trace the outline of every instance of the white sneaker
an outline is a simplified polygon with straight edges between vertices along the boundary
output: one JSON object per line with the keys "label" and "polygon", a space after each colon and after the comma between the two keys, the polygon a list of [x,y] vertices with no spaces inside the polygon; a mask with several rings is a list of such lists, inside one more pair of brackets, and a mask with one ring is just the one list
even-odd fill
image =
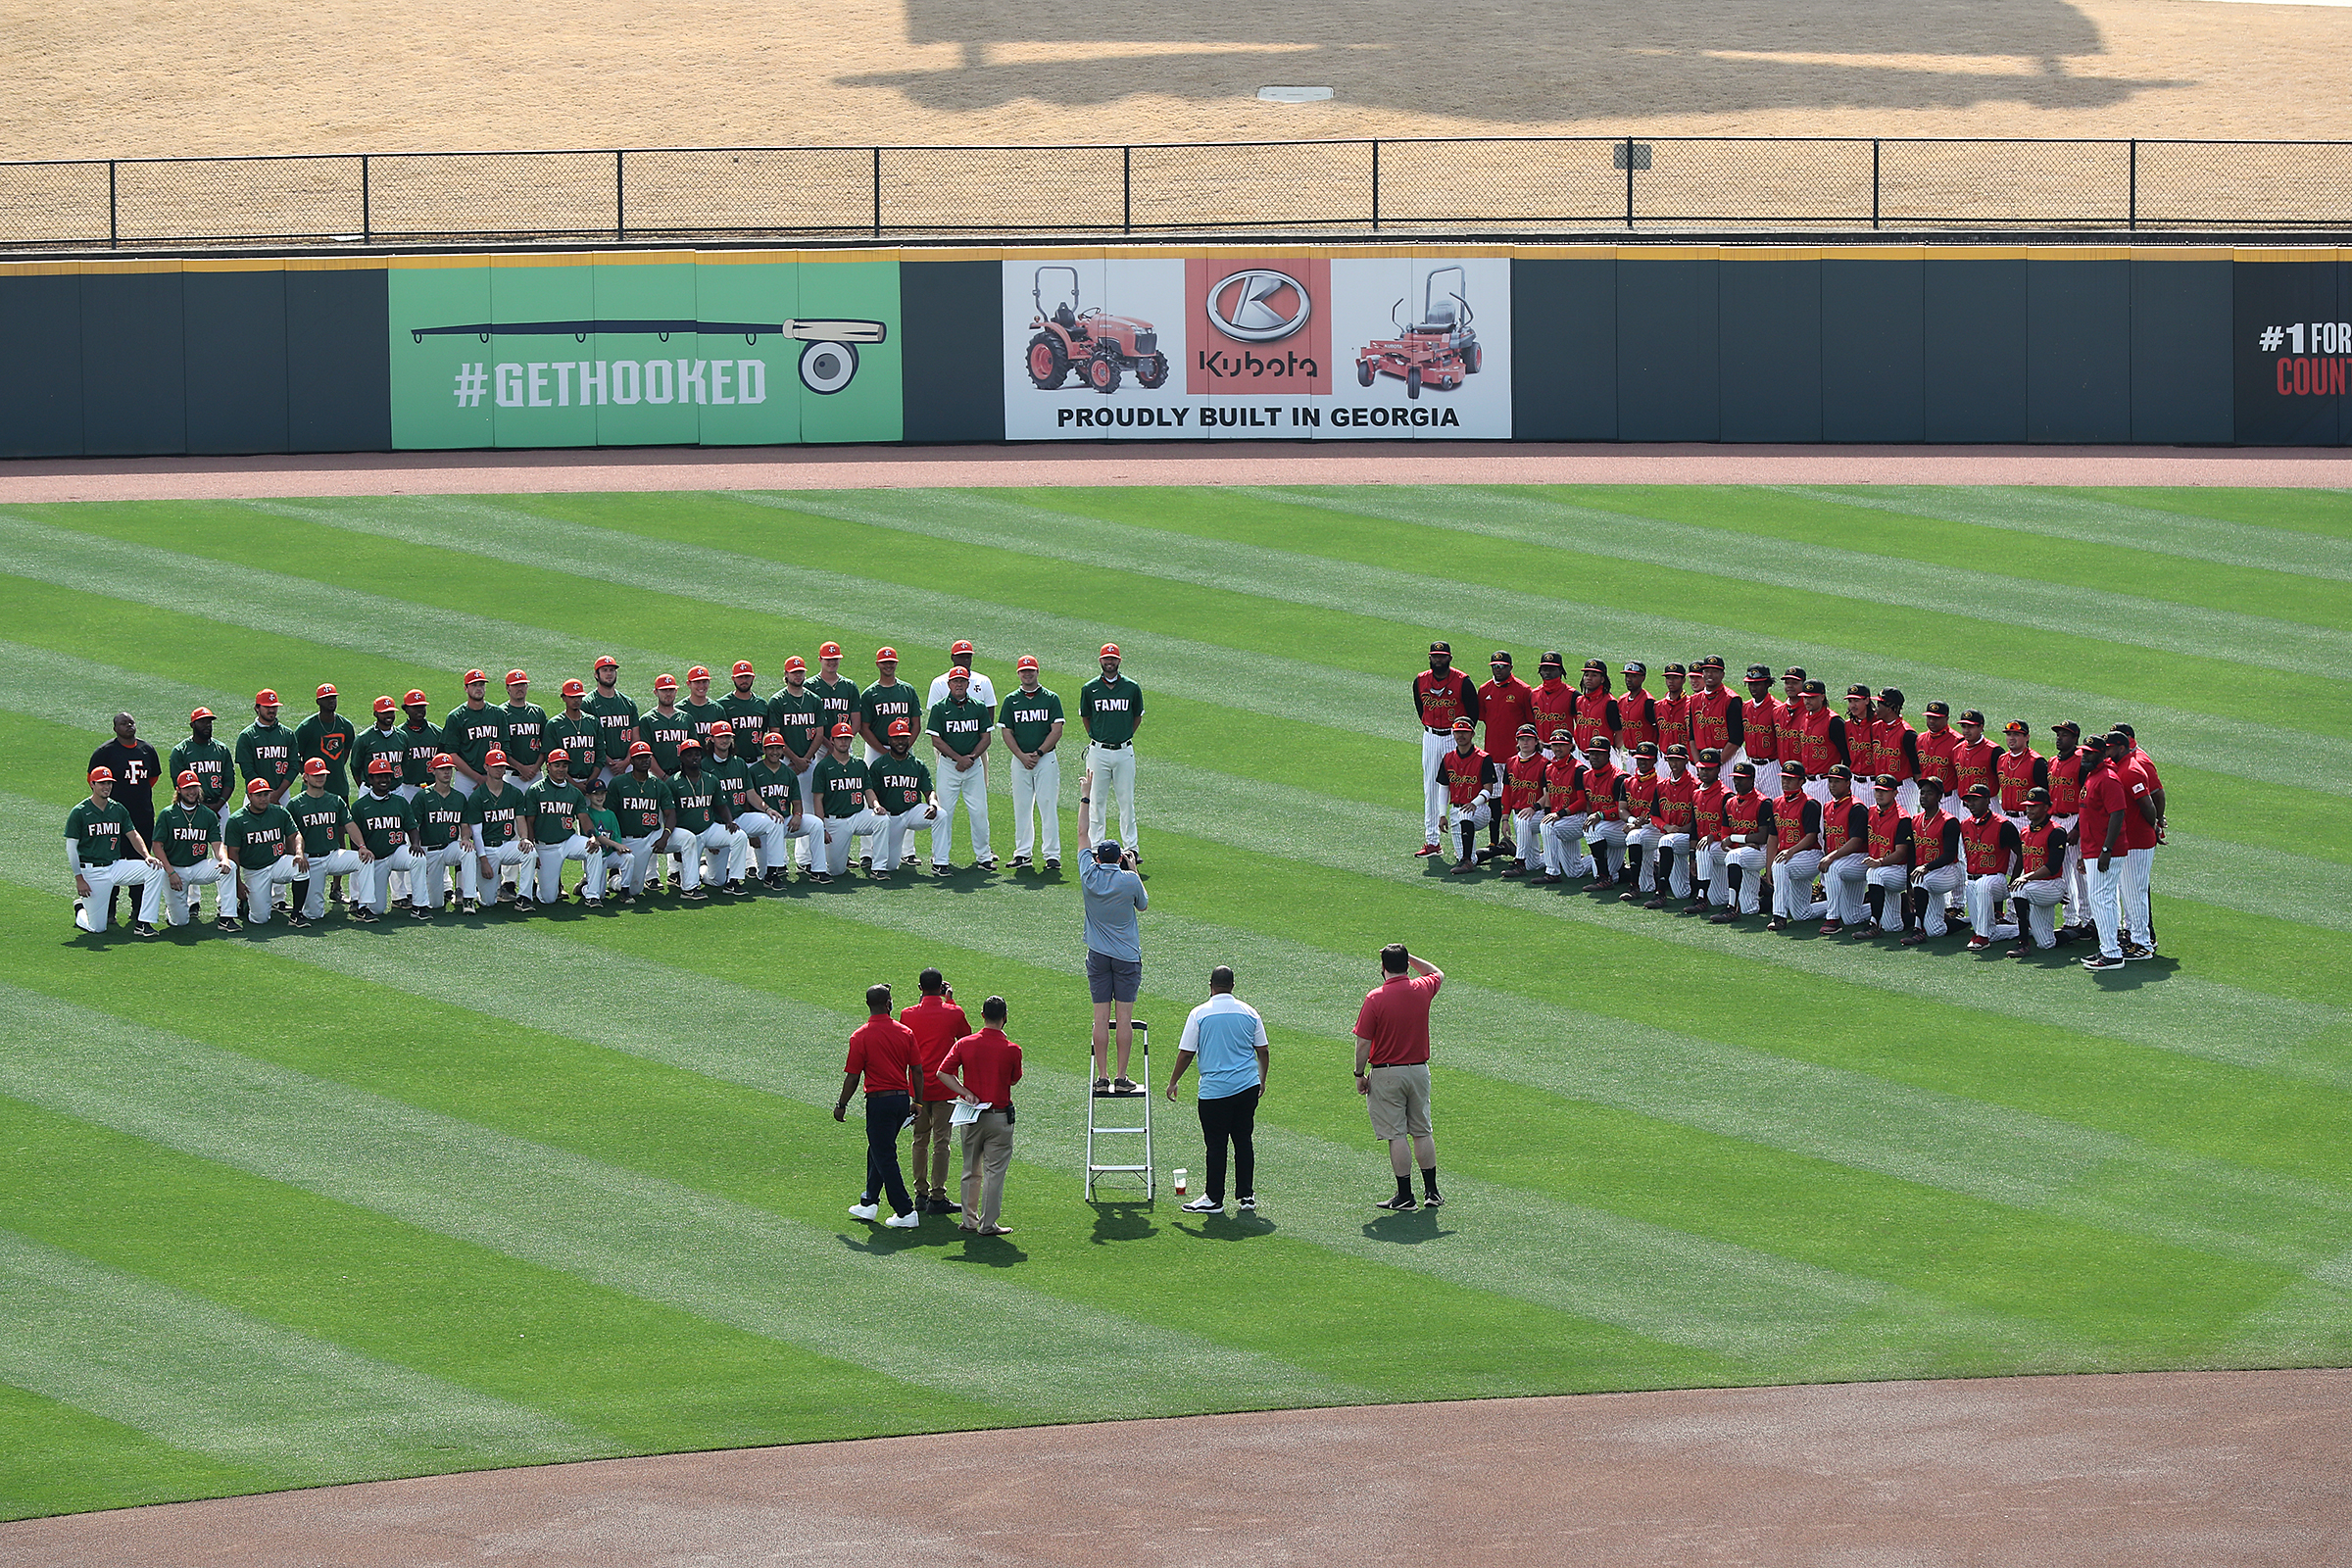
{"label": "white sneaker", "polygon": [[902,1215],[895,1215],[883,1221],[884,1227],[906,1229],[918,1227],[920,1223],[920,1211],[910,1211]]}
{"label": "white sneaker", "polygon": [[850,1206],[848,1211],[853,1217],[865,1221],[875,1220],[879,1213],[879,1203],[861,1203]]}
{"label": "white sneaker", "polygon": [[1223,1206],[1221,1201],[1203,1195],[1180,1206],[1184,1212],[1200,1213],[1222,1212]]}

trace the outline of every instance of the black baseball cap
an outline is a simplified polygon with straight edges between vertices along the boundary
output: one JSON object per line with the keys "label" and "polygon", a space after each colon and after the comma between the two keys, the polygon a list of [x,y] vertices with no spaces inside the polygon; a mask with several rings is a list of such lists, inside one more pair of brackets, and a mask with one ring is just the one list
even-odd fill
{"label": "black baseball cap", "polygon": [[1626,663],[1623,667],[1622,673],[1631,676],[1646,676],[1646,665],[1638,660]]}
{"label": "black baseball cap", "polygon": [[1807,775],[1807,770],[1800,760],[1788,760],[1781,764],[1782,775],[1785,782],[1791,779],[1804,779]]}
{"label": "black baseball cap", "polygon": [[1892,791],[1898,788],[1898,782],[1892,774],[1883,773],[1876,776],[1873,780],[1874,787]]}
{"label": "black baseball cap", "polygon": [[1106,839],[1096,846],[1094,854],[1098,863],[1115,863],[1120,858],[1122,853],[1119,844],[1113,840]]}
{"label": "black baseball cap", "polygon": [[1963,798],[1976,800],[1988,799],[1991,793],[1989,787],[1984,783],[1980,782],[1967,787],[1962,793]]}
{"label": "black baseball cap", "polygon": [[[1658,747],[1654,741],[1644,741],[1638,744],[1635,750],[1636,755],[1641,758],[1654,760],[1658,755]],[[1592,745],[1595,749],[1606,749],[1604,743],[1596,741]]]}
{"label": "black baseball cap", "polygon": [[1701,668],[1722,669],[1726,667],[1724,659],[1720,656],[1706,656],[1698,662]]}
{"label": "black baseball cap", "polygon": [[1756,770],[1752,763],[1743,760],[1735,764],[1732,769],[1735,775],[1742,775],[1753,776]]}
{"label": "black baseball cap", "polygon": [[1676,759],[1688,760],[1689,755],[1688,749],[1684,744],[1676,743],[1667,747],[1664,755],[1669,759]]}
{"label": "black baseball cap", "polygon": [[1846,698],[1850,699],[1859,697],[1867,701],[1870,697],[1870,690],[1864,685],[1858,683],[1849,686],[1845,693]]}
{"label": "black baseball cap", "polygon": [[1436,641],[1431,644],[1429,650],[1430,654],[1446,654],[1450,655],[1450,646],[1448,641]]}
{"label": "black baseball cap", "polygon": [[1916,782],[1917,789],[1923,792],[1933,790],[1940,797],[1946,792],[1939,780],[1932,776],[1922,776]]}
{"label": "black baseball cap", "polygon": [[2071,720],[2063,720],[2055,723],[2051,726],[2052,733],[2069,733],[2080,736],[2082,732],[2082,727],[2078,722]]}
{"label": "black baseball cap", "polygon": [[1490,663],[1509,664],[1513,663],[1513,656],[1506,650],[1498,650],[1491,656]]}
{"label": "black baseball cap", "polygon": [[1886,705],[1899,710],[1904,705],[1905,697],[1899,688],[1887,687],[1878,692],[1876,700]]}
{"label": "black baseball cap", "polygon": [[1607,666],[1603,661],[1596,658],[1588,660],[1583,666],[1584,672],[1607,674]]}
{"label": "black baseball cap", "polygon": [[1853,776],[1851,768],[1848,764],[1840,762],[1832,765],[1828,771],[1828,776],[1835,779],[1845,779],[1850,780]]}
{"label": "black baseball cap", "polygon": [[1803,694],[1815,694],[1826,695],[1826,686],[1822,681],[1815,679],[1805,680],[1802,689]]}
{"label": "black baseball cap", "polygon": [[1985,721],[1984,713],[1980,710],[1971,709],[1965,710],[1959,715],[1962,722],[1976,724],[1982,728]]}
{"label": "black baseball cap", "polygon": [[1767,665],[1752,662],[1747,668],[1744,679],[1748,682],[1768,682],[1773,678]]}
{"label": "black baseball cap", "polygon": [[1702,748],[1698,755],[1698,760],[1703,763],[1720,763],[1722,760],[1722,754],[1720,750],[1715,748]]}
{"label": "black baseball cap", "polygon": [[2136,741],[2135,729],[2129,723],[2120,721],[2111,725],[2110,733],[2120,733]]}
{"label": "black baseball cap", "polygon": [[1801,666],[1792,666],[1787,668],[1783,673],[1783,678],[1802,681],[1807,678],[1807,671]]}
{"label": "black baseball cap", "polygon": [[1663,673],[1669,676],[1688,673],[1684,664],[1677,662],[1670,662],[1663,666]]}
{"label": "black baseball cap", "polygon": [[1950,711],[1947,702],[1939,700],[1930,701],[1926,706],[1925,712],[1930,715],[1948,715]]}
{"label": "black baseball cap", "polygon": [[2050,796],[2046,788],[2036,786],[2029,789],[2025,797],[2026,804],[2038,804],[2046,806],[2050,803]]}
{"label": "black baseball cap", "polygon": [[1540,667],[1564,667],[1563,656],[1557,650],[1544,652],[1540,661]]}

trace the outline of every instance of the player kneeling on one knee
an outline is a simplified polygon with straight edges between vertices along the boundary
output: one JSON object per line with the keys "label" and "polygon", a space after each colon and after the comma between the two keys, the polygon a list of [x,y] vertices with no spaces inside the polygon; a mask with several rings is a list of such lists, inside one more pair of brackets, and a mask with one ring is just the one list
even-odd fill
{"label": "player kneeling on one knee", "polygon": [[[301,837],[310,867],[295,884],[296,913],[289,917],[289,924],[300,926],[324,917],[328,879],[338,876],[361,876],[373,858],[359,838],[348,802],[327,788],[330,768],[322,759],[313,758],[303,765],[301,788],[287,797],[287,804]],[[372,919],[363,911],[354,918]]]}
{"label": "player kneeling on one knee", "polygon": [[1772,914],[1766,929],[1780,931],[1795,920],[1815,918],[1825,910],[1828,901],[1815,899],[1814,884],[1821,865],[1822,805],[1807,794],[1808,779],[1801,761],[1789,758],[1781,763],[1781,791],[1772,801],[1771,852],[1766,873],[1770,881]]}
{"label": "player kneeling on one knee", "polygon": [[811,879],[824,884],[844,872],[854,837],[882,833],[886,822],[872,790],[867,765],[851,756],[855,727],[846,721],[836,722],[827,739],[827,747],[813,770],[812,797],[821,813],[821,842],[811,847]]}
{"label": "player kneeling on one knee", "polygon": [[232,814],[223,828],[223,848],[237,867],[237,885],[243,899],[246,921],[266,925],[272,917],[275,889],[289,885],[308,873],[309,862],[293,818],[284,806],[273,802],[273,789],[267,779],[257,778],[248,781],[245,807]]}
{"label": "player kneeling on one knee", "polygon": [[562,865],[568,859],[582,862],[584,898],[589,907],[601,906],[605,891],[605,856],[592,833],[593,826],[587,796],[571,778],[569,750],[558,746],[545,755],[543,776],[525,790],[524,840],[536,873],[534,897],[541,906],[552,906],[560,901]]}
{"label": "player kneeling on one knee", "polygon": [[1500,770],[1495,762],[1475,745],[1472,720],[1463,717],[1452,724],[1453,745],[1440,758],[1435,776],[1447,794],[1459,842],[1459,857],[1452,873],[1465,875],[1475,870],[1478,860],[1476,832],[1494,823],[1501,789]]}
{"label": "player kneeling on one knee", "polygon": [[1506,876],[1522,876],[1544,860],[1543,832],[1544,813],[1542,803],[1549,762],[1542,754],[1537,726],[1531,722],[1520,725],[1515,734],[1515,754],[1503,766],[1502,809],[1508,814],[1513,832],[1514,860],[1502,873]]}
{"label": "player kneeling on one knee", "polygon": [[2021,839],[2015,826],[1991,810],[1991,790],[1980,781],[1965,788],[1962,799],[1965,813],[1959,822],[1965,871],[1964,901],[1972,934],[1968,946],[1971,952],[1983,952],[1996,940],[2015,940],[2020,927],[2007,908],[2010,890],[2021,861]]}
{"label": "player kneeling on one knee", "polygon": [[192,914],[201,918],[200,896],[205,885],[214,887],[216,922],[223,930],[236,926],[229,912],[233,899],[235,869],[224,854],[220,816],[202,803],[202,781],[194,770],[184,770],[178,775],[175,799],[157,818],[155,850],[164,859],[165,916],[172,927],[188,925]]}
{"label": "player kneeling on one knee", "polygon": [[416,817],[414,806],[393,791],[398,778],[397,765],[389,755],[377,754],[368,760],[365,776],[367,787],[353,808],[354,823],[363,845],[372,858],[354,879],[352,918],[367,924],[387,912],[390,902],[390,876],[395,872],[416,873],[423,864],[416,850]]}
{"label": "player kneeling on one knee", "polygon": [[1710,917],[1716,923],[1730,923],[1741,915],[1757,912],[1766,869],[1771,859],[1776,806],[1756,789],[1757,768],[1742,760],[1732,767],[1734,786],[1721,803],[1724,835],[1719,847],[1717,878],[1710,888],[1710,901],[1720,911]]}
{"label": "player kneeling on one knee", "polygon": [[1904,944],[1911,947],[1945,934],[1947,927],[1947,896],[1960,890],[1965,880],[1960,820],[1943,810],[1943,787],[1932,777],[1917,780],[1920,808],[1913,819],[1914,872],[1923,924],[1917,929],[1907,929]]}
{"label": "player kneeling on one knee", "polygon": [[2046,951],[2057,946],[2057,913],[2066,895],[2072,847],[2066,832],[2052,817],[2050,795],[2045,787],[2035,786],[2026,791],[2023,804],[2026,826],[2018,831],[2023,879],[2014,887],[2015,903],[2022,903],[2027,940],[2011,951],[2011,956],[2025,957],[2034,951]]}
{"label": "player kneeling on one knee", "polygon": [[164,889],[164,859],[153,853],[132,822],[126,808],[113,797],[113,769],[101,765],[88,770],[89,797],[71,810],[64,829],[76,897],[75,924],[84,931],[97,935],[107,929],[109,897],[121,886],[140,889],[139,913],[132,930],[140,936],[154,936]]}
{"label": "player kneeling on one knee", "polygon": [[456,877],[459,897],[471,905],[475,891],[474,860],[468,850],[466,820],[467,797],[455,789],[456,758],[450,753],[436,753],[430,760],[427,783],[412,803],[416,832],[410,906],[413,917],[429,918],[443,906],[451,878]]}

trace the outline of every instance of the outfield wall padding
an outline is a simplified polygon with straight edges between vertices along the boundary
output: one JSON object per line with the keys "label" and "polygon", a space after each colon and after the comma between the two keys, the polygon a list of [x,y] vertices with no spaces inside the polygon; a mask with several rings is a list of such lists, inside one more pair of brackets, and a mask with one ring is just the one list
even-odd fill
{"label": "outfield wall padding", "polygon": [[[1393,256],[1405,293],[1451,250],[1312,247],[945,251],[474,253],[436,257],[126,259],[0,263],[0,457],[375,452],[402,446],[571,445],[620,441],[886,440],[950,445],[1004,441],[1009,398],[1032,414],[1005,301],[1047,260],[1084,268],[1090,307],[1122,285],[1095,270],[1129,257],[1205,257],[1204,277],[1324,255],[1356,268]],[[2352,254],[2325,248],[1797,247],[1461,247],[1461,256],[1509,259],[1480,298],[1515,441],[2335,445],[2352,438]],[[797,316],[862,317],[887,329],[859,363],[741,329]],[[427,345],[478,357],[492,391],[468,405],[442,365],[402,370]],[[634,403],[637,367],[675,355],[676,417]],[[1090,439],[1199,438],[1200,425],[1094,424],[1067,433]],[[728,402],[725,375],[762,374],[760,409],[702,407],[707,355],[714,405]],[[588,408],[590,356],[630,359],[630,408],[599,370]],[[1285,409],[1231,434],[1330,435]],[[1056,405],[1124,414],[1140,407],[1132,365],[1125,392]],[[1356,337],[1342,333],[1325,369],[1350,395]],[[1465,407],[1471,389],[1431,388],[1419,411]],[[448,309],[393,321],[400,301],[438,298]],[[864,260],[896,292],[832,264]],[[1166,327],[1186,307],[1161,299],[1148,312]],[[471,338],[469,309],[501,332]],[[799,279],[772,302],[769,277]],[[1447,428],[1376,431],[1445,438]]]}

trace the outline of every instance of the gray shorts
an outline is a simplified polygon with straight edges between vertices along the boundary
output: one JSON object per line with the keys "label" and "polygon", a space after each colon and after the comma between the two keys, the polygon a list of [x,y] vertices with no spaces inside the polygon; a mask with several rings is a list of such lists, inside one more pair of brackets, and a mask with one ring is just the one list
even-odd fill
{"label": "gray shorts", "polygon": [[1086,971],[1093,1002],[1097,1004],[1119,1002],[1134,1003],[1139,995],[1142,966],[1140,961],[1112,957],[1090,948],[1087,955]]}
{"label": "gray shorts", "polygon": [[1411,1136],[1429,1136],[1432,1131],[1430,1119],[1431,1079],[1427,1063],[1372,1067],[1368,1069],[1368,1101],[1374,1135],[1387,1141]]}

